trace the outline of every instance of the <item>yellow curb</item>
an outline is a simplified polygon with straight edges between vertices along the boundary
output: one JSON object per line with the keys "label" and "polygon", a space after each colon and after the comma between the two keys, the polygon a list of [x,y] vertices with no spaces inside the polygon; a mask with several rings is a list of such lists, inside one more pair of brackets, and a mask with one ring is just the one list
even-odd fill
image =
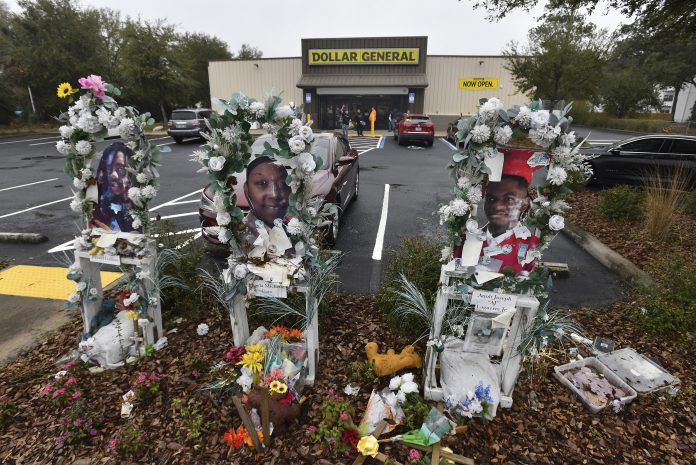
{"label": "yellow curb", "polygon": [[[64,300],[75,290],[75,282],[67,279],[68,268],[21,265],[18,265],[0,272],[0,294],[6,295]],[[102,287],[106,286],[120,277],[122,273],[101,271]]]}

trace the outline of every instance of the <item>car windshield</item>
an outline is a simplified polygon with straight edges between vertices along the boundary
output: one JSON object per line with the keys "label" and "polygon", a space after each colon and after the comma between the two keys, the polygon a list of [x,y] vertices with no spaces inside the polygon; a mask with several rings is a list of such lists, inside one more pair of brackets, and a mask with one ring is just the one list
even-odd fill
{"label": "car windshield", "polygon": [[196,118],[196,114],[195,112],[187,111],[174,111],[172,114],[171,119],[174,120],[193,120],[198,118]]}
{"label": "car windshield", "polygon": [[[319,157],[322,161],[322,165],[318,169],[328,169],[329,140],[324,138],[316,138],[312,145],[312,154]],[[277,149],[278,145],[276,138],[260,138],[255,140],[251,147],[252,155],[257,156],[262,154],[264,150],[264,143],[269,142],[271,146]]]}
{"label": "car windshield", "polygon": [[413,123],[426,123],[430,121],[429,117],[425,116],[409,116],[405,118],[405,121]]}

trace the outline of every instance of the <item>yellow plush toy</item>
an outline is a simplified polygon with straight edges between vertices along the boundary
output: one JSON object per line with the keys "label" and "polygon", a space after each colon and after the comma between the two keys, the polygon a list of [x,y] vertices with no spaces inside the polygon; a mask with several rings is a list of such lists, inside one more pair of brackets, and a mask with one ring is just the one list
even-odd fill
{"label": "yellow plush toy", "polygon": [[415,348],[410,345],[404,347],[402,351],[397,355],[393,349],[388,349],[386,354],[380,354],[377,343],[373,342],[368,342],[365,347],[366,354],[369,361],[374,363],[375,374],[381,377],[390,375],[406,368],[421,368],[422,364],[420,356],[415,353]]}

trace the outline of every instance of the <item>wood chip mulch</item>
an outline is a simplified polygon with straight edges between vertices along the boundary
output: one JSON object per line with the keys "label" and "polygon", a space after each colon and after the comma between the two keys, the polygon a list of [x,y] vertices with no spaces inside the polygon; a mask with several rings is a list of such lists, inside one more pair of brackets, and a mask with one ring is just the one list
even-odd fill
{"label": "wood chip mulch", "polygon": [[[55,444],[59,411],[40,391],[58,370],[53,361],[75,347],[81,324],[78,318],[42,344],[0,370],[0,393],[19,407],[0,436],[0,464],[80,464],[132,463],[165,464],[351,464],[355,456],[338,455],[326,442],[312,443],[305,428],[319,423],[322,400],[329,388],[341,393],[351,377],[350,363],[364,359],[364,343],[376,339],[383,351],[386,345],[399,349],[409,341],[396,336],[379,315],[372,296],[347,295],[334,300],[332,314],[322,319],[320,363],[316,386],[306,389],[301,422],[287,435],[272,438],[272,449],[259,455],[245,449],[238,453],[228,449],[222,433],[241,424],[230,399],[198,390],[199,386],[186,370],[183,361],[190,352],[202,351],[219,361],[232,344],[228,316],[212,312],[204,319],[211,329],[206,337],[196,335],[197,320],[187,319],[175,326],[168,320],[168,328],[177,330],[168,336],[170,346],[131,366],[82,377],[81,384],[103,420],[97,436],[60,447]],[[499,409],[497,418],[486,424],[473,420],[465,433],[446,438],[445,443],[456,452],[474,458],[478,464],[693,464],[696,457],[696,418],[694,408],[693,354],[687,354],[669,341],[658,341],[640,330],[624,317],[632,304],[625,302],[606,309],[579,309],[578,318],[590,332],[614,339],[619,347],[630,346],[660,362],[666,369],[682,380],[682,387],[675,399],[666,394],[641,396],[617,414],[609,408],[596,415],[590,413],[572,393],[550,377],[554,363],[544,358],[535,368],[534,382],[529,371],[520,374],[511,409]],[[146,406],[136,405],[130,419],[120,418],[121,395],[129,390],[129,382],[137,372],[155,370],[162,378],[163,401]],[[174,399],[199,400],[206,420],[213,422],[196,441],[187,437],[188,428],[172,407]],[[120,457],[106,446],[114,429],[132,424],[146,433],[142,447],[134,457]],[[406,464],[407,447],[397,444],[381,446],[381,451]],[[363,385],[359,394],[352,399],[358,413],[364,411],[372,386]],[[536,392],[536,405],[530,405],[530,392]]]}
{"label": "wood chip mulch", "polygon": [[607,246],[631,261],[637,266],[644,269],[659,258],[681,253],[696,255],[696,216],[687,214],[679,214],[667,237],[663,240],[655,240],[650,238],[644,228],[642,221],[620,221],[607,219],[600,214],[598,210],[600,196],[599,192],[581,192],[572,195],[568,200],[572,207],[565,217],[567,221],[583,229],[596,237]]}

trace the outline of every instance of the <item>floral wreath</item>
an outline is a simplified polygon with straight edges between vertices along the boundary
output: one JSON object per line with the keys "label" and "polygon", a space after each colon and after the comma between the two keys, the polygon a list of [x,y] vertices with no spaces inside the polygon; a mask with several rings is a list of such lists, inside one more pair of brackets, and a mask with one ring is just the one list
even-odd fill
{"label": "floral wreath", "polygon": [[97,185],[93,163],[97,156],[96,143],[103,141],[108,134],[108,130],[117,128],[126,145],[134,154],[128,158],[127,170],[131,179],[132,186],[128,191],[128,195],[135,207],[130,210],[133,229],[141,229],[147,235],[150,231],[149,203],[157,194],[159,174],[157,170],[161,153],[172,151],[168,146],[159,147],[151,145],[145,136],[144,129],[146,125],[155,123],[148,112],[141,114],[131,106],[120,107],[111,95],[118,96],[122,93],[118,88],[103,81],[100,76],[92,75],[78,79],[81,87],[85,92],[75,101],[72,95],[80,91],[74,88],[68,83],[62,83],[58,86],[57,95],[62,98],[69,98],[72,104],[67,111],[57,119],[65,124],[59,128],[61,139],[56,145],[57,152],[67,156],[65,170],[74,185],[74,197],[70,204],[72,210],[82,214],[87,226],[93,215],[98,196]]}
{"label": "floral wreath", "polygon": [[213,202],[217,213],[216,219],[219,226],[218,239],[229,246],[236,257],[244,256],[240,248],[240,237],[245,228],[243,211],[236,205],[237,197],[233,187],[237,181],[235,175],[244,171],[252,158],[251,146],[253,141],[250,131],[252,123],[258,123],[277,139],[277,149],[266,142],[262,156],[269,156],[291,168],[286,182],[291,189],[288,214],[282,223],[287,233],[304,241],[307,250],[314,257],[318,252],[315,235],[318,228],[326,223],[329,217],[337,212],[334,204],[324,204],[321,198],[312,198],[313,174],[321,167],[322,161],[311,153],[314,136],[310,124],[303,124],[295,109],[288,105],[280,105],[281,98],[270,94],[263,103],[236,92],[229,101],[217,99],[216,103],[224,109],[221,115],[214,114],[207,122],[211,134],[203,134],[207,141],[204,150],[193,151],[193,159],[202,165],[201,171],[208,173],[214,197]]}
{"label": "floral wreath", "polygon": [[[562,198],[573,191],[568,187],[571,181],[588,179],[592,173],[591,167],[587,162],[590,157],[580,154],[579,149],[583,142],[577,144],[575,133],[568,130],[573,118],[568,115],[572,104],[567,105],[563,110],[551,112],[541,109],[538,101],[505,110],[499,99],[481,99],[479,108],[473,116],[458,120],[456,140],[458,146],[463,144],[463,148],[454,153],[448,167],[454,182],[454,198],[447,204],[439,207],[440,224],[446,226],[452,246],[460,245],[466,233],[475,234],[482,240],[486,239],[487,232],[482,231],[475,217],[477,205],[481,201],[491,173],[492,159],[505,156],[501,151],[511,147],[537,150],[527,163],[531,166],[548,166],[548,174],[543,186],[537,187],[537,194],[521,219],[522,224],[540,239],[540,246],[533,260],[538,260],[555,236],[564,226],[563,215],[570,207]],[[451,246],[443,248],[442,259],[448,261],[453,251]]]}

